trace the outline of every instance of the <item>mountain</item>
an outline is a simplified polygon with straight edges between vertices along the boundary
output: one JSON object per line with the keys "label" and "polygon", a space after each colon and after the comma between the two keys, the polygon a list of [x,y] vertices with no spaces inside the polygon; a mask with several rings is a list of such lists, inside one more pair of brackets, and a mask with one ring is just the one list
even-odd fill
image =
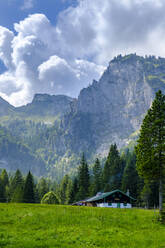
{"label": "mountain", "polygon": [[[0,124],[4,127],[0,127],[0,130],[4,130],[0,134],[0,142],[2,140],[0,150],[0,168],[5,168],[10,171],[15,171],[18,167],[22,172],[27,173],[30,169],[36,176],[47,175],[47,168],[49,167],[48,156],[49,152],[53,157],[53,151],[49,148],[50,144],[42,138],[49,133],[50,126],[51,128],[53,124],[58,124],[63,116],[70,112],[74,107],[76,100],[67,96],[60,95],[56,96],[52,96],[45,94],[36,94],[33,99],[33,101],[25,106],[19,107],[15,107],[11,105],[7,102],[4,99],[0,98]],[[41,146],[44,145],[44,153]],[[6,139],[4,140],[5,135]],[[51,152],[47,151],[51,150]]]}
{"label": "mountain", "polygon": [[108,67],[98,82],[97,81],[93,81],[92,85],[82,90],[78,98],[76,111],[66,117],[64,121],[65,130],[68,130],[67,136],[70,137],[72,150],[77,153],[83,151],[91,153],[104,155],[107,154],[110,144],[115,143],[120,147],[128,145],[130,141],[134,139],[139,129],[145,114],[150,106],[155,96],[156,91],[160,89],[165,93],[165,58],[156,58],[153,56],[146,57],[146,58],[138,56],[135,54],[131,54],[123,57],[121,55],[115,58],[110,62]]}
{"label": "mountain", "polygon": [[35,94],[35,95],[32,102],[24,106],[16,108],[16,111],[20,113],[22,113],[27,116],[46,116],[57,117],[57,116],[61,117],[71,111],[71,105],[77,100],[70,97],[62,95],[56,95],[58,96],[52,95],[53,96],[46,94]]}
{"label": "mountain", "polygon": [[[32,102],[23,107],[15,108],[9,105],[8,118],[1,115],[0,119],[0,123],[10,130],[13,136],[28,146],[35,155],[43,160],[47,167],[49,175],[60,178],[67,173],[74,173],[79,161],[79,157],[84,151],[90,162],[97,156],[104,157],[107,155],[110,145],[116,143],[119,148],[135,144],[139,129],[143,119],[155,96],[156,91],[160,89],[165,93],[165,59],[152,56],[142,57],[135,54],[131,54],[126,56],[118,56],[111,60],[107,68],[98,82],[94,80],[90,86],[81,90],[77,100],[66,96],[52,96],[45,94],[36,94]],[[2,107],[0,103],[0,111]],[[14,112],[14,115],[9,112]]]}
{"label": "mountain", "polygon": [[0,98],[0,116],[4,116],[7,115],[12,114],[12,113],[14,109],[15,108],[11,105],[1,97]]}
{"label": "mountain", "polygon": [[27,145],[23,144],[19,141],[14,138],[9,131],[4,128],[0,126],[0,168],[5,168],[9,171],[14,171],[18,169],[20,169],[23,173],[27,173],[30,169],[35,175],[40,176],[46,174],[46,166],[43,160],[35,155]]}

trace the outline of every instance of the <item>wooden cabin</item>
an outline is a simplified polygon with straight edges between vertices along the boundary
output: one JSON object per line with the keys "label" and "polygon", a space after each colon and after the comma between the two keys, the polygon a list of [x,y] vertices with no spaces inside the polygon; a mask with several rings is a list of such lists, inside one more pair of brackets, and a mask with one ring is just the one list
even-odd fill
{"label": "wooden cabin", "polygon": [[118,208],[132,208],[132,203],[136,201],[134,198],[123,192],[117,189],[111,192],[101,193],[102,192],[97,193],[97,195],[87,199],[83,201],[81,201],[83,205],[87,206],[100,207]]}

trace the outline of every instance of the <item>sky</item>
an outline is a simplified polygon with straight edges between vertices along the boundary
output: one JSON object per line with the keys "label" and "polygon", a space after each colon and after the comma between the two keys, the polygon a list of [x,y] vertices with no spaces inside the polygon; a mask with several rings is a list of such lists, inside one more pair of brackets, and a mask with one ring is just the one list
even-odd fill
{"label": "sky", "polygon": [[0,0],[0,95],[11,104],[15,106],[20,106],[28,103],[32,101],[34,94],[38,93],[59,94],[64,94],[73,97],[78,97],[80,90],[85,87],[91,84],[94,79],[98,81],[100,77],[111,59],[119,54],[137,53],[139,55],[152,55],[165,57],[165,0],[62,0]]}

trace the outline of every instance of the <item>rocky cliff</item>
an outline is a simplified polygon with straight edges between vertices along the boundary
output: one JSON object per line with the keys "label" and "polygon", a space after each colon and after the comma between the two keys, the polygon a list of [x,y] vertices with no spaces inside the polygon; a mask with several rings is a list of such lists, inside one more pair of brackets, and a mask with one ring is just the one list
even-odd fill
{"label": "rocky cliff", "polygon": [[72,146],[74,150],[92,151],[95,153],[99,153],[104,154],[108,151],[110,144],[116,142],[120,148],[128,144],[131,139],[131,135],[139,129],[145,114],[149,107],[150,107],[155,95],[155,92],[160,89],[165,93],[165,59],[151,56],[145,58],[138,56],[135,54],[131,54],[127,56],[119,56],[113,59],[99,81],[93,81],[92,85],[82,90],[78,98],[77,107],[76,112],[66,118],[65,123],[66,127],[69,131],[68,136],[71,136],[73,140]]}

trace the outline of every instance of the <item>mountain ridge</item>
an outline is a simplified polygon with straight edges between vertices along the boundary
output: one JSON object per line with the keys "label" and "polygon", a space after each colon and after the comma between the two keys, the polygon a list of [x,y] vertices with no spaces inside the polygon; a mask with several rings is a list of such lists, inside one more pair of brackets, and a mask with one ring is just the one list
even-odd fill
{"label": "mountain ridge", "polygon": [[[86,119],[84,126],[86,126],[92,130],[91,135],[88,140],[89,145],[92,140],[92,145],[97,152],[103,154],[107,153],[110,143],[116,143],[120,148],[128,143],[128,137],[139,129],[145,114],[149,107],[150,107],[155,95],[156,91],[160,89],[165,93],[165,59],[151,56],[145,58],[138,56],[135,53],[124,57],[120,55],[112,60],[107,68],[98,82],[94,80],[93,84],[86,88],[81,90],[78,100],[76,114],[74,114],[74,118],[71,117],[71,124],[69,128],[71,135],[76,134],[77,125],[82,121],[82,122]],[[76,140],[81,140],[81,146],[79,146],[81,150],[92,150],[88,147],[86,147],[86,139],[84,142],[79,135]],[[101,132],[101,137],[97,134]]]}

